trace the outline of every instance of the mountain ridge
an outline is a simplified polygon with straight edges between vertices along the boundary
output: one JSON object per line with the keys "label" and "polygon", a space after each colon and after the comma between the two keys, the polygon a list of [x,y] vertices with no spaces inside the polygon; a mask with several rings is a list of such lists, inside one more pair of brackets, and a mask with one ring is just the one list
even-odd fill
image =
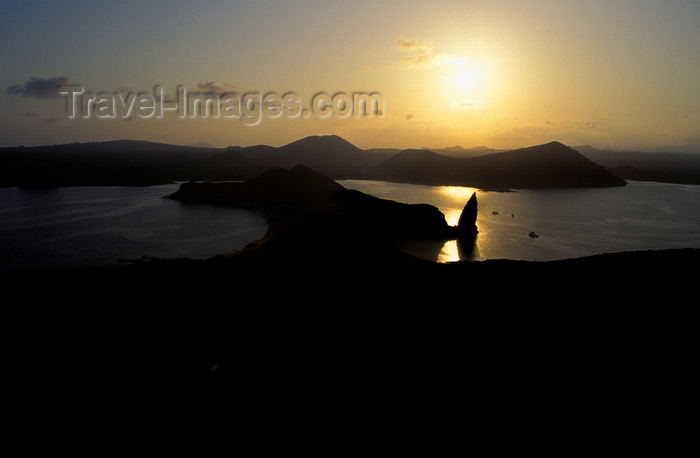
{"label": "mountain ridge", "polygon": [[445,156],[429,150],[403,150],[375,167],[376,177],[380,179],[426,184],[460,185],[484,188],[532,188],[557,187],[622,186],[626,184],[624,180],[587,158],[577,151],[557,141],[553,141],[545,144],[466,158],[457,158]]}
{"label": "mountain ridge", "polygon": [[223,148],[202,148],[139,140],[112,140],[104,142],[71,143],[30,147],[0,147],[0,186],[44,187],[86,185],[146,185],[195,180],[227,181],[248,179],[272,168],[289,168],[302,164],[334,179],[377,179],[438,184],[457,184],[477,187],[496,188],[623,185],[602,168],[571,148],[557,141],[513,150],[459,149],[473,152],[464,156],[449,155],[458,148],[452,147],[440,152],[428,149],[361,149],[338,135],[312,135],[277,147],[268,145],[234,146]]}
{"label": "mountain ridge", "polygon": [[630,151],[626,150],[620,151],[605,149],[598,149],[589,145],[572,147],[587,157],[610,170],[614,173],[626,179],[641,181],[649,181],[684,184],[700,184],[700,154],[691,152],[664,152]]}

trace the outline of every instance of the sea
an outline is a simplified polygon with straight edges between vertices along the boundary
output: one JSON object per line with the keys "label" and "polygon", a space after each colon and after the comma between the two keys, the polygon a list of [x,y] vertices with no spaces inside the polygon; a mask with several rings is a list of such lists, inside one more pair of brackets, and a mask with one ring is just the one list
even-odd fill
{"label": "sea", "polygon": [[[363,180],[339,180],[340,185],[379,197],[409,203],[429,203],[441,209],[449,225],[456,225],[465,202],[476,192],[478,202],[477,237],[473,249],[466,249],[454,241],[404,240],[400,247],[414,256],[441,262],[505,259],[547,261],[614,252],[682,248],[700,248],[700,186],[632,181],[625,187],[491,191],[452,186],[435,186]],[[263,215],[256,212],[207,204],[184,203],[163,198],[177,190],[178,184],[147,187],[63,187],[46,189],[0,188],[0,268],[28,271],[73,267],[96,267],[152,258],[177,259],[204,259],[238,250],[263,236],[269,227]]]}
{"label": "sea", "polygon": [[204,259],[238,250],[264,235],[268,227],[267,221],[262,214],[242,209],[228,208],[207,204],[187,204],[163,197],[175,192],[179,187],[179,183],[147,187],[62,187],[41,189],[8,188],[0,189],[0,268],[23,271],[36,271],[60,268],[99,267],[151,258],[176,259]]}

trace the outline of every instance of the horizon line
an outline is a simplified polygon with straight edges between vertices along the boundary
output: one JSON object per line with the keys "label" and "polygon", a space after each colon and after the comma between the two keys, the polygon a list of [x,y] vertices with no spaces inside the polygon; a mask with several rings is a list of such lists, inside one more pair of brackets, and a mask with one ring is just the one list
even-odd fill
{"label": "horizon line", "polygon": [[[205,141],[201,141],[187,144],[170,143],[150,139],[118,138],[107,140],[80,141],[31,145],[0,146],[0,149],[21,148],[35,148],[59,146],[66,146],[80,144],[100,144],[124,141],[131,142],[139,142],[181,147],[220,150],[225,150],[231,148],[245,148],[259,146],[269,146],[275,148],[280,148],[302,140],[313,138],[336,137],[361,150],[388,149],[405,150],[409,149],[442,150],[450,149],[455,150],[460,149],[464,150],[485,149],[500,151],[510,151],[557,142],[572,148],[590,147],[600,151],[622,152],[671,153],[700,154],[700,145],[688,143],[680,145],[670,145],[662,147],[632,147],[618,148],[594,146],[590,144],[573,145],[557,140],[514,147],[496,147],[483,144],[465,147],[461,145],[453,145],[437,147],[423,146],[419,147],[375,146],[367,148],[360,148],[343,136],[336,134],[315,134],[298,138],[276,146],[271,144],[261,143],[246,145],[236,145],[218,146]],[[675,151],[684,148],[695,149],[695,151]],[[197,146],[201,143],[212,146]]]}

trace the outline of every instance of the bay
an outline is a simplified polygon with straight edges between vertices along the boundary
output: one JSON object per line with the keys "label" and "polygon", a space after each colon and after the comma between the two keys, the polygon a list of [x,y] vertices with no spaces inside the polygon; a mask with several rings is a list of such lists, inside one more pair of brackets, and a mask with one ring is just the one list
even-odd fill
{"label": "bay", "polygon": [[[686,248],[700,248],[700,186],[692,185],[629,181],[625,187],[522,190],[507,192],[489,192],[467,187],[435,186],[355,180],[342,180],[341,185],[383,198],[409,203],[428,203],[434,205],[444,213],[449,224],[456,225],[463,207],[473,192],[477,192],[478,208],[477,226],[479,231],[474,249],[471,253],[463,253],[456,242],[432,242],[409,240],[402,245],[404,250],[417,256],[440,262],[464,260],[509,259],[536,261],[546,261],[579,257],[613,252]],[[529,237],[531,232],[538,236]]]}
{"label": "bay", "polygon": [[187,204],[162,197],[177,191],[179,184],[146,187],[73,187],[40,189],[0,188],[0,267],[16,270],[31,271],[61,268],[107,266],[130,260],[148,257],[172,259],[181,258],[204,259],[240,249],[263,236],[269,227],[263,215],[254,212],[205,204]]}
{"label": "bay", "polygon": [[[429,203],[442,210],[449,224],[456,225],[463,206],[475,191],[479,207],[477,222],[479,232],[473,252],[464,253],[456,242],[405,240],[400,247],[417,256],[440,262],[463,260],[508,259],[543,261],[571,258],[612,252],[700,247],[700,186],[631,181],[625,187],[527,190],[497,192],[465,187],[435,186],[360,180],[339,180],[343,186],[383,198],[409,203]],[[178,184],[147,187],[84,187],[31,190],[16,188],[0,189],[0,267],[21,270],[39,270],[55,268],[103,266],[146,257],[203,259],[237,250],[262,237],[267,230],[267,222],[260,213],[205,204],[189,204],[162,198],[178,189]]]}

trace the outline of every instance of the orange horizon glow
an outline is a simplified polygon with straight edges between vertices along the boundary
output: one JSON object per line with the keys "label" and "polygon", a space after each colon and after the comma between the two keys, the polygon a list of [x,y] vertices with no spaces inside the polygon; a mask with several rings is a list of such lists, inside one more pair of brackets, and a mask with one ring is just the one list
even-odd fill
{"label": "orange horizon glow", "polygon": [[[400,2],[369,3],[352,11],[332,2],[308,1],[291,4],[265,1],[248,4],[221,2],[196,11],[184,1],[136,3],[127,9],[120,5],[93,5],[80,10],[49,5],[42,9],[23,4],[7,8],[0,61],[3,67],[0,113],[0,146],[31,145],[125,139],[139,139],[178,144],[206,142],[219,147],[265,144],[278,147],[309,135],[337,134],[361,148],[471,147],[516,148],[555,141],[567,144],[619,149],[674,147],[700,145],[700,92],[696,89],[700,74],[699,28],[700,4],[685,1],[583,2],[538,1]],[[178,87],[298,94],[306,108],[316,93],[378,92],[386,102],[381,117],[269,118],[252,127],[224,119],[66,119],[64,99],[35,91],[38,82],[62,76],[94,93],[123,90],[152,91],[156,85],[173,95]]]}

